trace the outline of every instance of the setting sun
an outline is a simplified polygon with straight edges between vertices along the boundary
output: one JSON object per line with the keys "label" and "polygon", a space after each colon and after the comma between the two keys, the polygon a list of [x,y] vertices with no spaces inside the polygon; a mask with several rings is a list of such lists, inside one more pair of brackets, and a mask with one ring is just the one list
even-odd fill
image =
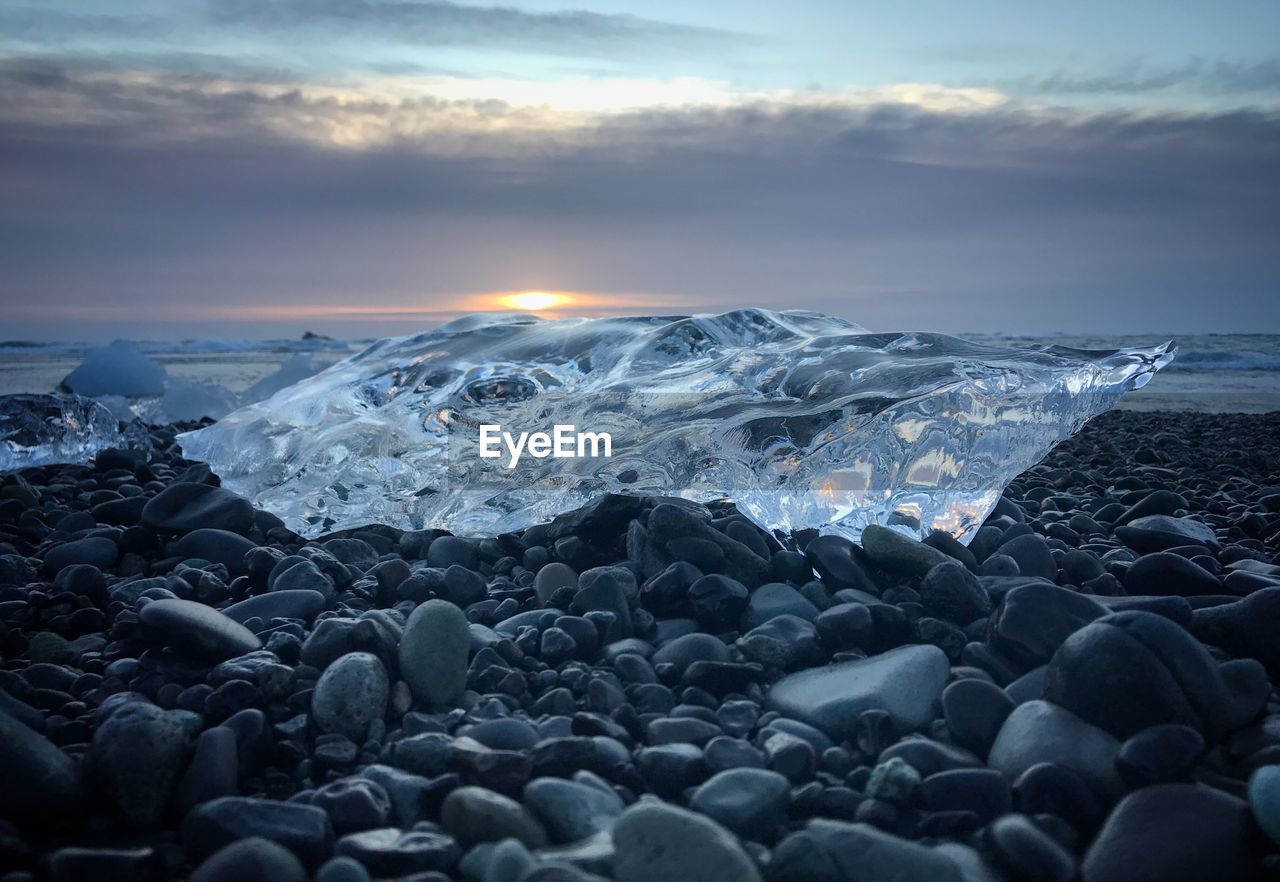
{"label": "setting sun", "polygon": [[502,302],[506,306],[524,311],[535,312],[549,310],[560,306],[569,305],[571,298],[565,294],[559,292],[539,291],[525,291],[503,295]]}

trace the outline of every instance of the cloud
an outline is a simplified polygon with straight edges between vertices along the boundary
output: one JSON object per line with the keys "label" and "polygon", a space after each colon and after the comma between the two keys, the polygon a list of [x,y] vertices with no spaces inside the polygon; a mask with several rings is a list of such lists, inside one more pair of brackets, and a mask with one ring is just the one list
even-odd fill
{"label": "cloud", "polygon": [[502,6],[472,6],[440,0],[208,0],[208,11],[213,20],[225,26],[254,28],[274,32],[313,28],[359,30],[401,43],[437,46],[466,45],[506,46],[576,54],[608,54],[622,48],[672,52],[715,46],[741,46],[755,39],[729,30],[676,24],[627,14],[605,14],[581,10],[534,12]]}
{"label": "cloud", "polygon": [[1280,230],[1280,117],[1263,113],[1153,115],[1050,110],[1007,101],[935,101],[948,92],[918,88],[853,96],[796,94],[716,106],[658,107],[605,115],[487,102],[204,79],[181,82],[147,75],[11,63],[0,68],[0,259],[6,267],[0,314],[57,335],[83,305],[144,323],[158,305],[219,303],[228,310],[274,305],[314,320],[317,309],[352,305],[446,313],[477,291],[547,289],[591,290],[624,310],[640,291],[676,308],[758,305],[821,308],[878,327],[1042,329],[1060,327],[1128,329],[1264,327],[1280,323],[1280,265],[1272,255]]}
{"label": "cloud", "polygon": [[1018,93],[1063,96],[1072,95],[1131,95],[1180,90],[1202,95],[1223,96],[1265,93],[1280,94],[1280,59],[1274,58],[1248,63],[1208,60],[1197,58],[1177,67],[1153,67],[1147,64],[1133,63],[1123,68],[1101,73],[1089,73],[1061,70],[1045,76],[1030,76],[1001,81],[996,86]]}

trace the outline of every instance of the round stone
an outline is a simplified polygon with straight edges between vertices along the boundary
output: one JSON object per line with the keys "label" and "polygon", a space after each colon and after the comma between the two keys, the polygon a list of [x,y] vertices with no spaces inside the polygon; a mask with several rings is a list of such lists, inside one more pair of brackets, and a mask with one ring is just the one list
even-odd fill
{"label": "round stone", "polygon": [[692,809],[711,818],[739,836],[765,841],[785,822],[790,793],[790,783],[786,777],[776,772],[764,769],[743,767],[726,770],[711,777],[694,792],[689,804]]}
{"label": "round stone", "polygon": [[614,855],[614,875],[617,882],[650,882],[661,879],[681,880],[685,882],[760,882],[760,872],[733,835],[708,817],[664,803],[646,800],[629,807],[616,822],[613,833]]}
{"label": "round stone", "polygon": [[371,653],[356,652],[346,654],[327,667],[316,684],[312,697],[312,718],[322,731],[341,734],[357,743],[362,743],[367,736],[371,723],[384,717],[389,690],[388,678],[382,662]]}
{"label": "round stone", "polygon": [[292,853],[277,843],[258,837],[250,837],[227,845],[206,859],[190,877],[190,882],[307,882],[309,877],[302,865]]}
{"label": "round stone", "polygon": [[441,809],[441,823],[445,830],[464,844],[470,845],[481,842],[494,842],[507,838],[516,838],[530,848],[539,848],[547,844],[546,831],[534,816],[519,803],[498,793],[480,787],[465,786],[453,790],[446,798]]}
{"label": "round stone", "polygon": [[159,823],[172,796],[183,764],[187,758],[187,730],[178,712],[169,712],[141,700],[127,703],[109,716],[94,733],[88,756],[93,776],[102,791],[127,825],[141,829],[152,828]]}
{"label": "round stone", "polygon": [[1269,765],[1257,769],[1250,779],[1248,787],[1248,797],[1250,806],[1259,826],[1276,844],[1280,845],[1280,765]]}
{"label": "round stone", "polygon": [[470,623],[458,607],[444,600],[432,599],[418,606],[410,616],[404,630],[398,652],[401,675],[412,691],[415,699],[429,707],[449,707],[456,702],[466,687],[467,667],[470,645]]}

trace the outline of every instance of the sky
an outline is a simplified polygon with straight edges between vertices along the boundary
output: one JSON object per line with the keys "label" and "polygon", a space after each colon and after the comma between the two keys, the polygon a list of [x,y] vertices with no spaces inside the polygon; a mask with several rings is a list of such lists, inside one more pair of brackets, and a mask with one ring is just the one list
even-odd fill
{"label": "sky", "polygon": [[492,5],[426,0],[0,0],[0,340],[292,336],[306,330],[351,337],[409,333],[468,312],[529,307],[549,315],[708,312],[749,306],[822,310],[879,330],[1115,333],[1280,332],[1280,7],[1274,0],[1084,0],[1074,3],[817,0],[539,1]]}

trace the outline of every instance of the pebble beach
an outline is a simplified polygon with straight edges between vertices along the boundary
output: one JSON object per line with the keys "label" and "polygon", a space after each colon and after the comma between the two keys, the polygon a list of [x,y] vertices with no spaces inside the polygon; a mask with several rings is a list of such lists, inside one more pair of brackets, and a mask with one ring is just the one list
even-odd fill
{"label": "pebble beach", "polygon": [[0,478],[0,880],[362,881],[366,880],[844,882],[891,880],[1151,882],[1280,879],[1280,415],[1110,412],[1016,479],[967,549],[940,533],[922,542],[870,527],[859,545],[835,536],[770,537],[726,505],[614,495],[526,531],[478,540],[374,526],[306,541],[229,491],[205,465],[180,458],[171,426],[152,428],[153,453],[107,449],[88,465],[44,466]]}

